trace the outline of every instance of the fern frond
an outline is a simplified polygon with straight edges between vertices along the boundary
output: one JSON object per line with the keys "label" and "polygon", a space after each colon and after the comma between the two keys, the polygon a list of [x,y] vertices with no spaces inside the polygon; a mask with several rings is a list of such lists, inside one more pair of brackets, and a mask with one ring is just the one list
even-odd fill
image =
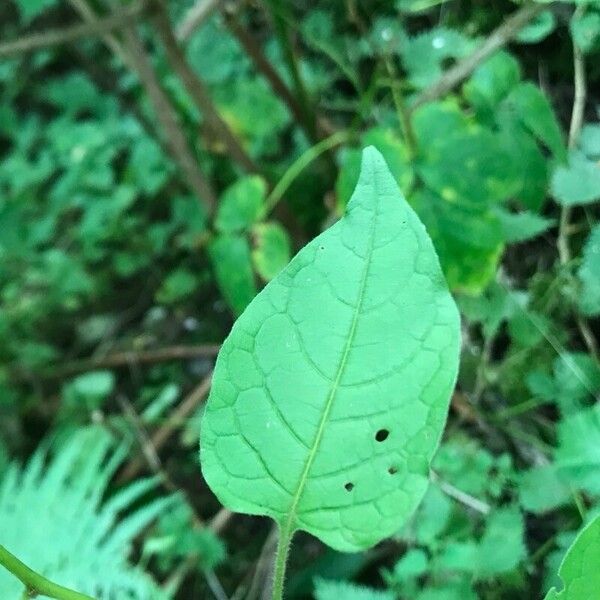
{"label": "fern frond", "polygon": [[[47,448],[38,450],[23,469],[13,463],[2,473],[0,481],[0,542],[30,567],[51,580],[103,600],[164,600],[167,596],[148,574],[128,561],[133,541],[172,504],[173,498],[162,498],[131,510],[157,483],[151,479],[139,480],[120,491],[107,501],[102,502],[110,480],[127,455],[123,448],[117,448],[108,434],[98,427],[79,431],[49,459]],[[8,572],[0,569],[0,599],[5,600],[19,600],[23,593],[23,585]]]}

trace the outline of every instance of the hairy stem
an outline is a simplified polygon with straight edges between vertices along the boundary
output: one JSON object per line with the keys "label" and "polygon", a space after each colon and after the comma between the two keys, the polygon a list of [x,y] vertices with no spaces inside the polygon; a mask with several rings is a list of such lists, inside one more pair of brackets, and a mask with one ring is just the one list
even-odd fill
{"label": "hairy stem", "polygon": [[4,567],[22,582],[25,587],[25,597],[33,598],[38,595],[43,595],[56,600],[95,600],[91,597],[69,589],[52,582],[34,571],[27,566],[7,550],[4,546],[0,545],[0,564]]}
{"label": "hairy stem", "polygon": [[293,532],[283,526],[279,530],[279,534],[275,556],[273,580],[272,593],[272,600],[283,600],[283,595],[286,569],[288,556]]}

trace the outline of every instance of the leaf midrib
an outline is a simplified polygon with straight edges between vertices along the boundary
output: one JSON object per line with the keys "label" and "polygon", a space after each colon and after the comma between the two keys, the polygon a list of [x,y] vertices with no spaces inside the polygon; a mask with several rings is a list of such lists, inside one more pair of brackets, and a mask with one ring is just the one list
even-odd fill
{"label": "leaf midrib", "polygon": [[313,463],[317,454],[341,379],[344,373],[352,346],[360,313],[361,313],[365,290],[369,272],[374,243],[375,231],[378,214],[379,197],[374,175],[373,180],[374,193],[376,200],[373,214],[371,232],[365,266],[362,277],[357,301],[344,350],[332,385],[318,429],[298,484],[298,488],[287,516],[285,523],[281,528],[281,539],[289,540],[296,529],[294,521],[297,513],[297,508],[302,496]]}

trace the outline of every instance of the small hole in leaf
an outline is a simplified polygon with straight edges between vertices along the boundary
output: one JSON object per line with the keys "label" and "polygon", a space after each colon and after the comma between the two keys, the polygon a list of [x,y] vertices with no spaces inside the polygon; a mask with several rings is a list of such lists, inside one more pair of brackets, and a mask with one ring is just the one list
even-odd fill
{"label": "small hole in leaf", "polygon": [[392,466],[388,468],[388,473],[391,475],[393,475],[397,473],[398,472],[398,468],[394,466]]}
{"label": "small hole in leaf", "polygon": [[354,488],[354,484],[350,482],[349,482],[345,484],[344,488],[349,492]]}
{"label": "small hole in leaf", "polygon": [[385,441],[388,438],[389,434],[389,430],[385,429],[381,429],[376,433],[375,437],[376,441],[381,442]]}

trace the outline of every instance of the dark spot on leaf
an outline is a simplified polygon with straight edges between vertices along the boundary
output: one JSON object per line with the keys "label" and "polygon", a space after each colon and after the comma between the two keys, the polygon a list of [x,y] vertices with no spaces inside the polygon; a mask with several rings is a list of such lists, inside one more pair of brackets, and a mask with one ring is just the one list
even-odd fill
{"label": "dark spot on leaf", "polygon": [[347,483],[346,483],[344,487],[345,487],[346,491],[350,492],[354,488],[354,484],[350,482],[349,482]]}
{"label": "dark spot on leaf", "polygon": [[389,434],[389,430],[385,429],[381,429],[376,433],[375,437],[376,441],[381,442],[385,441],[388,438]]}
{"label": "dark spot on leaf", "polygon": [[320,249],[323,250],[326,248],[324,246],[320,246]]}
{"label": "dark spot on leaf", "polygon": [[392,466],[388,468],[388,473],[391,475],[393,475],[397,473],[398,472],[398,468],[394,466]]}

